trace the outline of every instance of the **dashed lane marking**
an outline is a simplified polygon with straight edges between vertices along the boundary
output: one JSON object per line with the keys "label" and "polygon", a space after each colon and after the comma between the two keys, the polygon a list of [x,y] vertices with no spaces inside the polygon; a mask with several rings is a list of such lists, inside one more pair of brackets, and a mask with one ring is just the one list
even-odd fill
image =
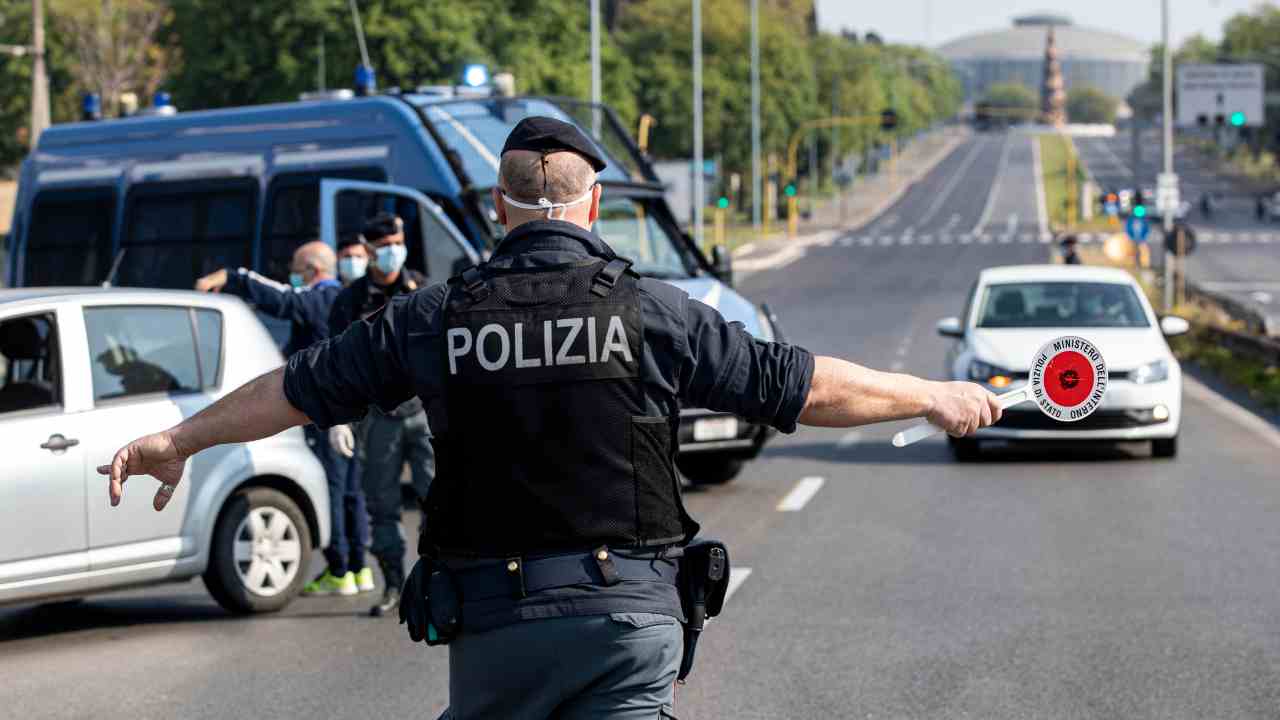
{"label": "dashed lane marking", "polygon": [[860,442],[862,438],[862,432],[859,430],[852,430],[845,433],[837,442],[837,446],[841,448],[848,448]]}
{"label": "dashed lane marking", "polygon": [[732,596],[752,573],[752,568],[748,567],[731,567],[729,580],[725,595],[724,602],[727,603]]}
{"label": "dashed lane marking", "polygon": [[778,504],[776,509],[781,512],[796,512],[802,510],[821,488],[825,481],[822,477],[813,476],[801,479],[796,485]]}

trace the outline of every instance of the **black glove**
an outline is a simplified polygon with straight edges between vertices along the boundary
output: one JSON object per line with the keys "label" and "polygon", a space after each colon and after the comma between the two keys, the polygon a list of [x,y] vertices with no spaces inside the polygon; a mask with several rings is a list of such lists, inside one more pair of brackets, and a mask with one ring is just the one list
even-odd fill
{"label": "black glove", "polygon": [[412,641],[421,642],[427,639],[430,620],[426,588],[427,580],[431,570],[431,563],[420,558],[414,565],[407,577],[402,588],[399,610],[400,624],[407,625],[407,631]]}

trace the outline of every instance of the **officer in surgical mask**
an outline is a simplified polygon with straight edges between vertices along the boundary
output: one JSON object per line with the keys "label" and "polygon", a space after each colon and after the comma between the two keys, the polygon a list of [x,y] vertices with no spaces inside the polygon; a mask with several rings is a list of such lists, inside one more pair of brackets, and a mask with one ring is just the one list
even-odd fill
{"label": "officer in surgical mask", "polygon": [[361,237],[357,235],[345,238],[339,241],[337,256],[337,272],[343,286],[349,285],[356,280],[365,276],[368,267],[371,254]]}
{"label": "officer in surgical mask", "polygon": [[[355,456],[361,469],[360,481],[369,512],[371,535],[370,550],[378,560],[385,581],[383,598],[369,611],[373,617],[396,613],[404,577],[405,542],[400,527],[401,502],[400,479],[403,467],[408,463],[415,492],[423,499],[434,474],[434,457],[426,415],[421,401],[415,397],[388,413],[373,405],[362,422],[332,427],[328,438],[335,451],[347,457]],[[352,279],[336,298],[329,317],[330,331],[334,336],[340,335],[348,326],[373,314],[392,298],[426,286],[427,280],[420,272],[404,266],[408,255],[402,219],[390,213],[382,212],[367,220],[361,233],[367,261],[363,276]],[[356,251],[352,250],[350,268],[353,272],[360,267]]]}

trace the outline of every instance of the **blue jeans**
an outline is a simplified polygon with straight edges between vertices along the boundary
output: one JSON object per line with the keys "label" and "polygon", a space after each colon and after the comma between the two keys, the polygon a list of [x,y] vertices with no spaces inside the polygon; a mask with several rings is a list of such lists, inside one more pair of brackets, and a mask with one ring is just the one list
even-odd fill
{"label": "blue jeans", "polygon": [[473,635],[462,634],[450,644],[450,706],[440,720],[471,720],[475,718],[503,718],[507,720],[656,720],[673,717],[674,685],[683,652],[683,631],[676,618],[650,613],[616,613],[605,615],[528,620]]}
{"label": "blue jeans", "polygon": [[357,572],[365,567],[365,556],[370,532],[365,497],[361,486],[359,463],[348,459],[333,450],[328,439],[328,433],[308,424],[304,429],[308,444],[325,469],[330,501],[331,542],[324,552],[330,574],[340,577],[349,571]]}
{"label": "blue jeans", "polygon": [[377,557],[389,585],[398,585],[404,578],[405,539],[400,526],[401,514],[401,478],[405,463],[409,466],[414,489],[419,498],[425,498],[435,470],[433,449],[430,442],[431,437],[425,412],[421,411],[406,418],[393,417],[372,408],[360,425],[357,449],[363,472],[362,484],[367,501],[372,533],[371,551]]}

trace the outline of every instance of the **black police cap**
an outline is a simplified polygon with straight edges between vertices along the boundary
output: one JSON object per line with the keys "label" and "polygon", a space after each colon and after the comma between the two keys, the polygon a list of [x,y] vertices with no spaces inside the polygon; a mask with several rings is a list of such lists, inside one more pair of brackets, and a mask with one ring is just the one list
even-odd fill
{"label": "black police cap", "polygon": [[574,125],[550,117],[532,116],[522,120],[513,128],[502,149],[503,154],[511,150],[524,150],[542,153],[565,151],[575,152],[585,158],[597,173],[608,167],[602,154],[593,141]]}
{"label": "black police cap", "polygon": [[394,214],[387,212],[380,212],[365,222],[361,233],[365,241],[372,243],[384,237],[395,234],[401,231],[402,227],[400,219]]}

